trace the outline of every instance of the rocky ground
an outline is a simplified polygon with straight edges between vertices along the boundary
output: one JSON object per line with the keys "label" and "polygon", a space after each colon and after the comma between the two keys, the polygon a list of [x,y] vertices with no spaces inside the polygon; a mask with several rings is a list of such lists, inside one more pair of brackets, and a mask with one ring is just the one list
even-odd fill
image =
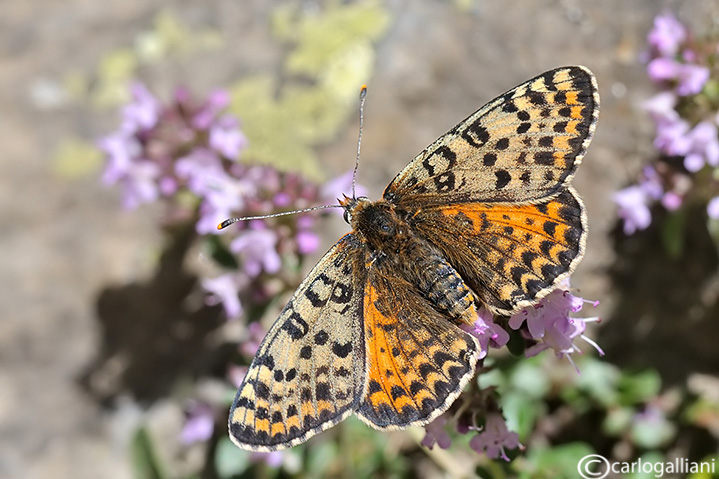
{"label": "rocky ground", "polygon": [[[129,213],[120,211],[117,192],[102,188],[96,175],[67,176],[54,167],[53,156],[60,141],[73,136],[89,140],[110,130],[117,121],[114,112],[94,114],[53,97],[52,85],[71,71],[90,71],[108,49],[130,43],[163,8],[195,28],[211,27],[232,40],[225,49],[208,57],[190,54],[181,67],[165,72],[164,84],[186,83],[201,91],[227,84],[245,71],[273,71],[281,51],[268,35],[269,10],[282,2],[215,0],[209,2],[116,0],[102,2],[71,0],[60,2],[4,0],[0,17],[0,179],[0,252],[0,478],[131,478],[127,452],[128,435],[139,416],[150,414],[169,442],[175,439],[182,412],[170,406],[156,405],[147,413],[128,400],[108,410],[83,391],[78,382],[98,352],[100,333],[96,311],[99,291],[148,278],[160,237],[154,224],[160,211],[148,207]],[[716,14],[716,1],[607,0],[600,2],[573,0],[475,2],[466,11],[449,1],[392,0],[386,3],[392,15],[391,27],[377,45],[377,61],[368,101],[360,178],[375,198],[399,169],[431,141],[492,97],[534,75],[557,66],[583,63],[597,74],[602,100],[600,122],[592,147],[574,182],[587,204],[591,228],[587,256],[573,278],[585,297],[602,299],[599,314],[610,315],[614,295],[606,270],[615,258],[608,234],[615,225],[615,210],[609,198],[612,192],[629,182],[651,149],[652,127],[639,105],[653,92],[640,59],[653,16],[668,8],[701,31]],[[340,172],[352,166],[357,123],[353,122],[320,155],[329,171]],[[304,2],[308,9],[323,2]],[[326,244],[336,235],[328,232]]]}

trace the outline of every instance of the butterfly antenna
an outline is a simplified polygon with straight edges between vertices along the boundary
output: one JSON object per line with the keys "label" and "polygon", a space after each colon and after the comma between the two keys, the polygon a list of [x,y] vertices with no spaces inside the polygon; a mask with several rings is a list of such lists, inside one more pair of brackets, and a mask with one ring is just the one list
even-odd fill
{"label": "butterfly antenna", "polygon": [[217,229],[221,230],[235,223],[242,221],[246,221],[264,219],[277,217],[313,211],[321,209],[343,207],[340,205],[321,205],[308,208],[277,213],[265,215],[238,217],[233,217],[225,220],[217,225]]}
{"label": "butterfly antenna", "polygon": [[357,152],[356,161],[353,173],[352,186],[352,199],[356,198],[355,190],[356,180],[360,157],[361,141],[362,137],[363,125],[363,114],[365,101],[367,93],[367,85],[363,84],[360,91],[359,119],[359,129],[357,147]]}

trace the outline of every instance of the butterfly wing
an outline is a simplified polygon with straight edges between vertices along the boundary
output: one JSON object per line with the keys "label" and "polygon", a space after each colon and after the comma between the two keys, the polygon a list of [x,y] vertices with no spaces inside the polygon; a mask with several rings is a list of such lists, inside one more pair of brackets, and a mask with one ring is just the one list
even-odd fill
{"label": "butterfly wing", "polygon": [[356,408],[364,387],[365,355],[362,339],[362,314],[365,270],[358,238],[350,233],[346,235],[322,258],[299,287],[264,339],[239,389],[231,408],[229,422],[230,438],[241,448],[265,452],[291,447],[340,422]]}
{"label": "butterfly wing", "polygon": [[370,264],[364,295],[365,338],[367,362],[367,381],[366,392],[357,412],[360,419],[376,429],[393,429],[426,424],[448,409],[474,374],[479,347],[474,337],[462,330],[434,308],[413,284],[398,275],[396,270],[378,260]]}
{"label": "butterfly wing", "polygon": [[481,203],[468,203],[423,209],[411,220],[415,230],[437,246],[491,313],[507,316],[534,303],[553,289],[555,284],[572,272],[583,256],[587,230],[587,221],[582,202],[571,187],[563,187],[557,196],[535,204]]}
{"label": "butterfly wing", "polygon": [[557,194],[560,188],[570,180],[585,153],[593,135],[598,116],[599,99],[596,81],[592,73],[584,67],[574,66],[551,70],[520,85],[488,103],[426,148],[395,177],[384,192],[384,198],[400,206],[420,204],[424,206],[477,201],[484,202],[533,202]]}

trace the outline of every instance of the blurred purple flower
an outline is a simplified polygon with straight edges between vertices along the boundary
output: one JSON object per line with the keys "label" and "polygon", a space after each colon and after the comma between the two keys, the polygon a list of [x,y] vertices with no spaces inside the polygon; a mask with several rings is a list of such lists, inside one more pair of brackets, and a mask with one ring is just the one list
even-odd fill
{"label": "blurred purple flower", "polygon": [[161,106],[159,102],[142,83],[134,83],[131,87],[131,95],[132,101],[122,108],[122,112],[123,122],[122,127],[122,131],[132,134],[153,128],[157,123],[159,119],[161,110]]}
{"label": "blurred purple flower", "polygon": [[660,55],[668,57],[673,56],[677,54],[680,46],[687,38],[687,32],[685,28],[676,18],[673,14],[667,12],[655,17],[653,27],[648,36],[648,42]]}
{"label": "blurred purple flower", "polygon": [[264,228],[260,222],[253,222],[253,229],[246,230],[240,233],[230,244],[229,249],[234,253],[239,253],[242,258],[242,266],[245,273],[251,277],[257,277],[263,270],[271,275],[278,272],[281,266],[281,259],[276,249],[278,239],[277,234],[274,230]]}
{"label": "blurred purple flower", "polygon": [[661,198],[661,202],[665,209],[669,211],[674,211],[681,207],[683,200],[682,196],[677,193],[673,191],[667,191]]}
{"label": "blurred purple flower", "polygon": [[707,209],[707,213],[710,218],[715,219],[719,219],[719,196],[715,196],[708,202]]}
{"label": "blurred purple flower", "polygon": [[506,461],[509,461],[504,448],[515,449],[520,446],[517,433],[508,431],[506,423],[503,417],[497,413],[490,413],[486,415],[485,425],[481,432],[471,439],[469,443],[470,448],[479,453],[485,453],[490,459],[496,459],[500,457]]}
{"label": "blurred purple flower", "polygon": [[319,248],[320,244],[320,239],[318,235],[311,231],[307,230],[301,230],[297,233],[296,238],[298,252],[303,255],[313,254]]}
{"label": "blurred purple flower", "polygon": [[612,199],[618,206],[618,214],[624,221],[624,233],[629,236],[638,230],[642,230],[647,228],[651,222],[651,213],[648,206],[650,201],[649,197],[645,190],[639,186],[633,185],[616,192],[612,195]]}
{"label": "blurred purple flower", "polygon": [[228,159],[235,159],[246,146],[248,142],[246,137],[238,127],[239,122],[236,118],[225,115],[217,120],[215,124],[211,125],[209,132],[209,146],[216,151]]}
{"label": "blurred purple flower", "polygon": [[[221,90],[214,90],[209,96],[205,102],[194,113],[192,119],[192,125],[196,128],[202,130],[207,130],[211,128],[213,124],[217,119],[218,114],[230,104],[230,98],[228,92]],[[182,99],[188,98],[183,94]]]}
{"label": "blurred purple flower", "polygon": [[198,147],[189,152],[187,155],[177,159],[174,165],[174,169],[175,173],[179,179],[183,180],[190,191],[199,197],[203,197],[218,191],[220,185],[225,179],[227,175],[221,160],[213,150]]}
{"label": "blurred purple flower", "polygon": [[222,304],[229,319],[237,319],[242,313],[243,309],[238,294],[239,290],[246,285],[247,280],[238,274],[228,273],[214,278],[206,278],[201,280],[202,287],[210,294],[206,299],[206,303],[210,305]]}
{"label": "blurred purple flower", "polygon": [[643,168],[640,180],[639,185],[646,193],[649,198],[656,200],[660,199],[664,193],[664,189],[660,175],[654,167],[648,165]]}
{"label": "blurred purple flower", "polygon": [[239,388],[243,381],[249,368],[246,366],[238,366],[233,363],[228,366],[227,373],[227,377],[232,385],[236,388]]}
{"label": "blurred purple flower", "polygon": [[[185,186],[203,201],[225,188],[228,176],[218,154],[235,158],[245,144],[244,136],[238,127],[238,121],[229,116],[218,117],[219,112],[228,104],[228,94],[216,91],[205,103],[194,101],[186,89],[178,88],[175,94],[176,102],[165,107],[140,83],[131,86],[131,102],[122,108],[122,127],[117,131],[99,140],[98,147],[105,153],[107,163],[102,177],[106,185],[119,183],[123,187],[124,205],[130,209],[140,204],[157,200],[161,195],[170,196]],[[237,198],[225,208],[239,208]],[[213,224],[212,228],[202,232],[216,231]],[[236,193],[233,188],[226,196]],[[214,210],[205,206],[204,211]]]}
{"label": "blurred purple flower", "polygon": [[672,121],[679,117],[675,109],[678,99],[675,93],[671,91],[664,91],[655,95],[648,100],[643,102],[642,106],[652,117],[655,122],[666,121]]}
{"label": "blurred purple flower", "polygon": [[690,124],[677,114],[672,118],[668,117],[656,123],[657,134],[653,144],[658,150],[671,156],[683,156],[688,152],[691,145],[691,141],[687,134],[690,132]]}
{"label": "blurred purple flower", "polygon": [[678,95],[683,96],[693,95],[699,93],[708,79],[710,73],[708,68],[700,65],[681,63],[673,59],[660,57],[651,60],[647,68],[650,77],[654,82],[672,81],[676,81],[676,91]]}
{"label": "blurred purple flower", "polygon": [[250,460],[254,462],[261,462],[265,463],[268,467],[273,468],[277,468],[281,466],[284,459],[284,455],[283,451],[274,451],[269,453],[261,452],[252,452],[250,456]]}
{"label": "blurred purple flower", "polygon": [[251,358],[254,357],[259,347],[267,332],[259,322],[253,320],[247,327],[247,336],[240,346],[240,350],[244,356]]}
{"label": "blurred purple flower", "polygon": [[719,165],[719,132],[715,123],[707,120],[698,123],[691,131],[688,135],[690,145],[684,160],[684,165],[687,170],[691,172],[697,172],[707,164],[714,166]]}
{"label": "blurred purple flower", "polygon": [[497,349],[505,345],[509,340],[509,334],[499,325],[494,322],[494,317],[487,309],[482,306],[478,312],[478,317],[472,326],[464,325],[460,326],[475,336],[479,340],[480,346],[480,351],[478,354],[478,360],[487,356],[489,347]]}
{"label": "blurred purple flower", "polygon": [[214,428],[214,415],[213,410],[208,404],[197,402],[191,405],[187,413],[187,418],[184,426],[181,432],[180,439],[182,443],[188,445],[197,442],[203,442],[209,440],[212,435]]}
{"label": "blurred purple flower", "polygon": [[297,218],[297,225],[298,231],[296,236],[297,248],[300,254],[306,255],[314,253],[320,247],[320,239],[318,235],[311,230],[315,224],[315,219],[309,215],[302,215]]}
{"label": "blurred purple flower", "polygon": [[451,445],[451,439],[445,428],[445,426],[448,421],[449,417],[448,413],[444,413],[428,424],[424,426],[425,430],[425,435],[420,445],[429,449],[432,449],[436,443],[441,449],[448,449]]}

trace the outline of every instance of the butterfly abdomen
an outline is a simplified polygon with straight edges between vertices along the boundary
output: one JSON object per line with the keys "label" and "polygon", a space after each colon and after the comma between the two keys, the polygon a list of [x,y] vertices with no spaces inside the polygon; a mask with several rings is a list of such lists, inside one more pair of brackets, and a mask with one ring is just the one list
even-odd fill
{"label": "butterfly abdomen", "polygon": [[458,323],[463,322],[471,324],[476,320],[477,314],[475,303],[475,296],[458,272],[444,258],[434,247],[418,239],[412,249],[416,252],[411,256],[409,273],[412,277],[408,279],[418,286],[423,294],[437,310],[448,315]]}

